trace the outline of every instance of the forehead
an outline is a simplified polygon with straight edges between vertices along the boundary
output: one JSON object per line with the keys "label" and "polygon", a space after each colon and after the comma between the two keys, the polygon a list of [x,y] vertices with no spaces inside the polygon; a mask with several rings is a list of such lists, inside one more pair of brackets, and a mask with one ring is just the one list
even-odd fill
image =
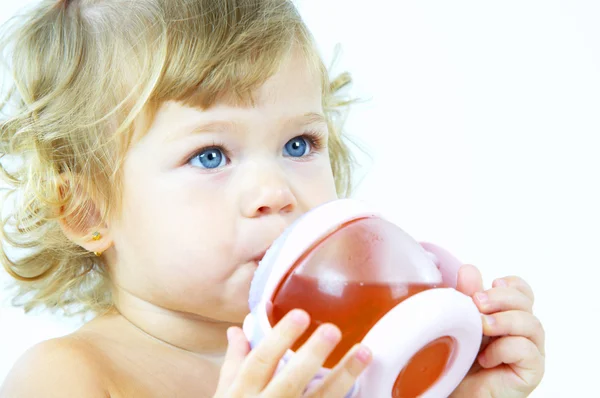
{"label": "forehead", "polygon": [[253,99],[257,106],[276,103],[282,100],[289,102],[312,100],[317,99],[321,101],[323,94],[322,80],[318,70],[310,65],[309,61],[299,52],[292,52],[289,56],[284,59],[278,71],[266,80],[264,84],[258,87],[253,94]]}
{"label": "forehead", "polygon": [[[292,54],[282,62],[278,71],[267,79],[264,83],[252,91],[252,101],[241,103],[225,93],[220,99],[206,109],[195,107],[189,107],[200,113],[224,116],[224,112],[236,114],[242,114],[251,111],[260,112],[261,110],[266,111],[265,115],[295,116],[309,114],[322,114],[323,94],[322,79],[318,71],[311,67],[305,58],[297,54]],[[167,112],[176,112],[172,103],[163,104],[157,109],[158,113]],[[185,114],[191,115],[191,111]]]}
{"label": "forehead", "polygon": [[312,65],[309,59],[300,51],[290,51],[282,61],[277,71],[252,91],[251,101],[238,102],[232,93],[224,92],[217,101],[205,109],[182,101],[170,100],[153,106],[149,106],[136,123],[136,135],[139,140],[146,135],[152,127],[164,126],[169,127],[171,138],[175,138],[181,132],[190,131],[200,125],[217,121],[239,120],[243,123],[245,119],[259,120],[272,119],[278,122],[289,122],[293,119],[316,119],[323,114],[323,78],[320,70]]}

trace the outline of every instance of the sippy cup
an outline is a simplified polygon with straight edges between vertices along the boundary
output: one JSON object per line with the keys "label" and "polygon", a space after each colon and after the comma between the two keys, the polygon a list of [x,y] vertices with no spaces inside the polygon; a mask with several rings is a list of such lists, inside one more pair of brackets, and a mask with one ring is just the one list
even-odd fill
{"label": "sippy cup", "polygon": [[445,269],[444,264],[451,256],[444,252],[435,253],[427,250],[397,226],[366,204],[357,200],[341,199],[317,207],[296,220],[274,243],[258,266],[251,286],[249,304],[251,312],[244,321],[243,329],[252,347],[256,346],[267,332],[290,310],[300,307],[312,317],[310,327],[281,360],[278,372],[321,323],[334,323],[342,332],[342,339],[308,387],[307,393],[316,387],[327,374],[354,344],[361,342],[372,351],[373,359],[348,394],[348,398],[446,398],[465,376],[478,354],[482,336],[480,312],[470,298],[454,289],[458,267]]}

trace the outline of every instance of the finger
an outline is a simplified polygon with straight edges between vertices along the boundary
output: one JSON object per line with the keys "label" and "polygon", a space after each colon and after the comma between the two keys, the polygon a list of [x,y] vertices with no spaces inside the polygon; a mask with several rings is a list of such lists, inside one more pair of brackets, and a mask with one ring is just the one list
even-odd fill
{"label": "finger", "polygon": [[497,279],[492,282],[492,287],[511,287],[515,288],[520,291],[524,294],[530,299],[532,303],[535,301],[534,293],[530,285],[525,281],[521,278],[517,276],[509,276]]}
{"label": "finger", "polygon": [[533,314],[522,311],[506,311],[497,313],[490,315],[484,315],[483,332],[485,336],[522,336],[532,341],[542,355],[544,355],[545,335],[542,324]]}
{"label": "finger", "polygon": [[228,341],[228,345],[223,364],[221,368],[217,390],[224,388],[228,388],[232,385],[234,380],[240,369],[245,358],[250,351],[250,346],[242,330],[237,327],[232,327],[227,330]]}
{"label": "finger", "polygon": [[459,269],[457,281],[457,285],[456,289],[466,295],[471,297],[477,292],[483,291],[483,284],[482,277],[480,272],[475,266],[471,265],[464,265]]}
{"label": "finger", "polygon": [[[479,353],[483,352],[488,345],[492,342],[494,338],[487,336],[482,336],[480,347],[478,351],[478,353]],[[473,366],[470,368],[469,373],[473,373],[479,371],[480,367],[477,361],[474,361]]]}
{"label": "finger", "polygon": [[314,396],[319,397],[342,397],[346,396],[360,375],[372,361],[372,355],[370,351],[367,347],[357,344],[349,351],[327,377]]}
{"label": "finger", "polygon": [[478,360],[482,367],[487,369],[496,367],[502,364],[506,364],[517,377],[515,379],[517,383],[523,383],[532,389],[541,381],[544,371],[545,363],[542,355],[532,341],[522,336],[508,336],[496,340],[487,347],[486,350],[479,355]]}
{"label": "finger", "polygon": [[264,391],[265,396],[273,397],[292,396],[298,396],[302,394],[308,384],[320,369],[329,355],[341,339],[342,335],[340,330],[332,324],[324,324],[319,327],[309,338],[301,348],[297,350],[295,354],[285,366],[282,371],[278,373]]}
{"label": "finger", "polygon": [[282,318],[272,330],[248,356],[240,372],[240,378],[245,391],[249,393],[257,393],[263,390],[273,376],[279,362],[285,353],[309,326],[310,319],[307,313],[302,310],[292,310]]}
{"label": "finger", "polygon": [[474,300],[481,313],[488,314],[503,311],[516,310],[528,312],[532,313],[533,303],[529,297],[515,288],[509,287],[496,287],[483,292],[475,293]]}

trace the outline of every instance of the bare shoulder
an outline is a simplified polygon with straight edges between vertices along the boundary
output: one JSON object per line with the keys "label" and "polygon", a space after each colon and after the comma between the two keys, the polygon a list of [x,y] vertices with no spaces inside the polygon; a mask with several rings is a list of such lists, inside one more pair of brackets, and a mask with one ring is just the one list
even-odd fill
{"label": "bare shoulder", "polygon": [[105,376],[102,367],[102,361],[98,361],[94,347],[75,335],[71,335],[42,342],[29,349],[17,362],[8,375],[4,383],[0,388],[0,398],[58,397],[72,396],[99,397],[105,398],[110,396],[104,384]]}

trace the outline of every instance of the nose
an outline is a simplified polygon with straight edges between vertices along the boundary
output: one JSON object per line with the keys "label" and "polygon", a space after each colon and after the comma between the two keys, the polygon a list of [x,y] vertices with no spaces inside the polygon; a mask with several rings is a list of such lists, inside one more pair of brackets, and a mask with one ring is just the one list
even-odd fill
{"label": "nose", "polygon": [[242,215],[248,218],[254,218],[268,215],[293,213],[297,206],[297,200],[284,176],[276,167],[269,170],[262,169],[256,170],[250,175],[246,175],[246,187],[242,196],[241,194],[241,207]]}

